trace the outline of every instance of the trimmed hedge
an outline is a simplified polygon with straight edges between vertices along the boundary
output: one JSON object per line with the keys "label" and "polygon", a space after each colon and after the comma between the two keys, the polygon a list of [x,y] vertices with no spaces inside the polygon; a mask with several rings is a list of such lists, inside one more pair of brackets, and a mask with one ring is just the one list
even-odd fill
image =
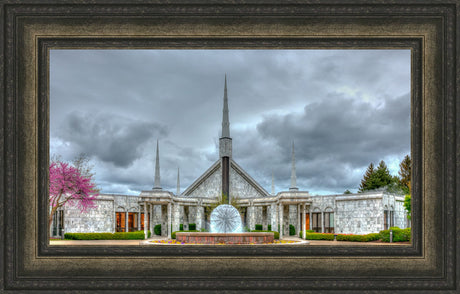
{"label": "trimmed hedge", "polygon": [[306,239],[309,240],[326,240],[333,241],[334,239],[334,234],[330,233],[306,233]]}
{"label": "trimmed hedge", "polygon": [[190,223],[189,226],[189,231],[193,231],[196,230],[196,224],[194,223]]}
{"label": "trimmed hedge", "polygon": [[161,235],[161,224],[158,224],[154,226],[154,234],[157,235]]}
{"label": "trimmed hedge", "polygon": [[361,235],[351,235],[337,234],[336,240],[339,241],[343,241],[362,242],[366,242],[378,240],[380,239],[380,234],[378,233],[369,233],[371,234]]}
{"label": "trimmed hedge", "polygon": [[294,225],[290,224],[289,227],[289,235],[291,236],[295,235],[295,232],[296,230]]}
{"label": "trimmed hedge", "polygon": [[263,230],[263,225],[261,224],[255,224],[255,230]]}
{"label": "trimmed hedge", "polygon": [[392,227],[388,230],[384,230],[380,231],[379,235],[382,242],[390,242],[390,230],[394,231],[393,232],[393,242],[398,242],[411,241],[411,228],[401,229],[398,227]]}
{"label": "trimmed hedge", "polygon": [[183,224],[180,224],[179,229],[180,230],[182,231],[184,228],[183,229]]}
{"label": "trimmed hedge", "polygon": [[[315,231],[313,230],[306,230],[307,235],[309,233],[315,233]],[[303,231],[300,231],[299,233],[299,237],[302,237]]]}
{"label": "trimmed hedge", "polygon": [[[144,231],[137,231],[133,232],[127,232],[105,233],[65,233],[64,238],[68,240],[143,240],[145,236],[144,235]],[[149,238],[152,232],[148,231],[148,236]]]}
{"label": "trimmed hedge", "polygon": [[251,232],[273,232],[274,234],[274,239],[279,239],[279,232],[266,230],[251,230]]}
{"label": "trimmed hedge", "polygon": [[271,224],[268,224],[267,229],[268,227],[268,231],[271,231]]}
{"label": "trimmed hedge", "polygon": [[197,230],[178,230],[180,231],[175,231],[171,233],[171,239],[176,239],[176,233],[179,232],[201,232]]}

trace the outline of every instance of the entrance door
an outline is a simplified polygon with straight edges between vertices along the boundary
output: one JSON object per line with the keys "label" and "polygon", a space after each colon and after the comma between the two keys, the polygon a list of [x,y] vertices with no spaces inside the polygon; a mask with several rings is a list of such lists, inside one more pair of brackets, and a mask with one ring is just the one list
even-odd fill
{"label": "entrance door", "polygon": [[308,213],[306,213],[306,217],[305,221],[306,227],[305,225],[306,230],[309,230],[310,228],[310,214]]}

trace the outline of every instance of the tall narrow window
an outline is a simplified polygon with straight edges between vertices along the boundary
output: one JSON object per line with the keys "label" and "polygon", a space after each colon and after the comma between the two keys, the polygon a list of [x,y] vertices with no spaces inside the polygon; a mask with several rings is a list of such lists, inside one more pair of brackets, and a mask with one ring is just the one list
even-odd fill
{"label": "tall narrow window", "polygon": [[126,213],[124,212],[116,212],[116,217],[117,223],[116,232],[125,232],[126,230],[126,221],[125,216],[126,218]]}
{"label": "tall narrow window", "polygon": [[334,233],[334,213],[332,212],[325,212],[324,215],[324,223],[325,233]]}
{"label": "tall narrow window", "polygon": [[312,215],[312,230],[314,230],[316,232],[322,232],[321,221],[321,213],[319,212],[313,212]]}
{"label": "tall narrow window", "polygon": [[384,210],[384,230],[388,230],[388,210]]}

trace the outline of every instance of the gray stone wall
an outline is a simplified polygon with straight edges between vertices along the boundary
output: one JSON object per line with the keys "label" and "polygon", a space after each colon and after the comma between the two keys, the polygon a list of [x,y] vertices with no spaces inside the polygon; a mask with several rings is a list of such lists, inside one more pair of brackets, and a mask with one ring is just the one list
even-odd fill
{"label": "gray stone wall", "polygon": [[361,234],[376,233],[383,229],[383,211],[381,198],[368,198],[354,195],[355,199],[351,198],[354,196],[349,196],[348,199],[343,199],[336,201],[337,208],[335,212],[335,220],[336,224],[335,233],[353,234]]}
{"label": "gray stone wall", "polygon": [[248,198],[260,198],[265,196],[267,195],[262,194],[257,190],[249,183],[232,167],[230,169],[230,192],[231,197],[235,196],[241,199]]}
{"label": "gray stone wall", "polygon": [[221,183],[222,177],[222,170],[220,166],[217,170],[216,170],[207,178],[194,190],[186,197],[193,197],[212,198],[220,197],[222,189]]}
{"label": "gray stone wall", "polygon": [[107,232],[114,233],[115,223],[114,202],[113,197],[109,197],[99,196],[95,202],[96,208],[90,209],[87,212],[83,213],[76,207],[65,206],[64,211],[64,231],[70,233],[86,233]]}

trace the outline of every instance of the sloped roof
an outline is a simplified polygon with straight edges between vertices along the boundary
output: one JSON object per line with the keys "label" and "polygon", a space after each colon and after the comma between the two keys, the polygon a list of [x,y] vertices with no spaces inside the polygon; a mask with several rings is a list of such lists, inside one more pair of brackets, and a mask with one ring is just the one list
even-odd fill
{"label": "sloped roof", "polygon": [[[219,159],[209,168],[181,194],[185,196],[190,196],[193,191],[197,189],[200,185],[210,177],[218,170],[221,168],[221,160]],[[232,168],[250,185],[258,192],[263,195],[269,196],[270,194],[259,184],[240,166],[231,158],[230,164],[231,168]]]}

